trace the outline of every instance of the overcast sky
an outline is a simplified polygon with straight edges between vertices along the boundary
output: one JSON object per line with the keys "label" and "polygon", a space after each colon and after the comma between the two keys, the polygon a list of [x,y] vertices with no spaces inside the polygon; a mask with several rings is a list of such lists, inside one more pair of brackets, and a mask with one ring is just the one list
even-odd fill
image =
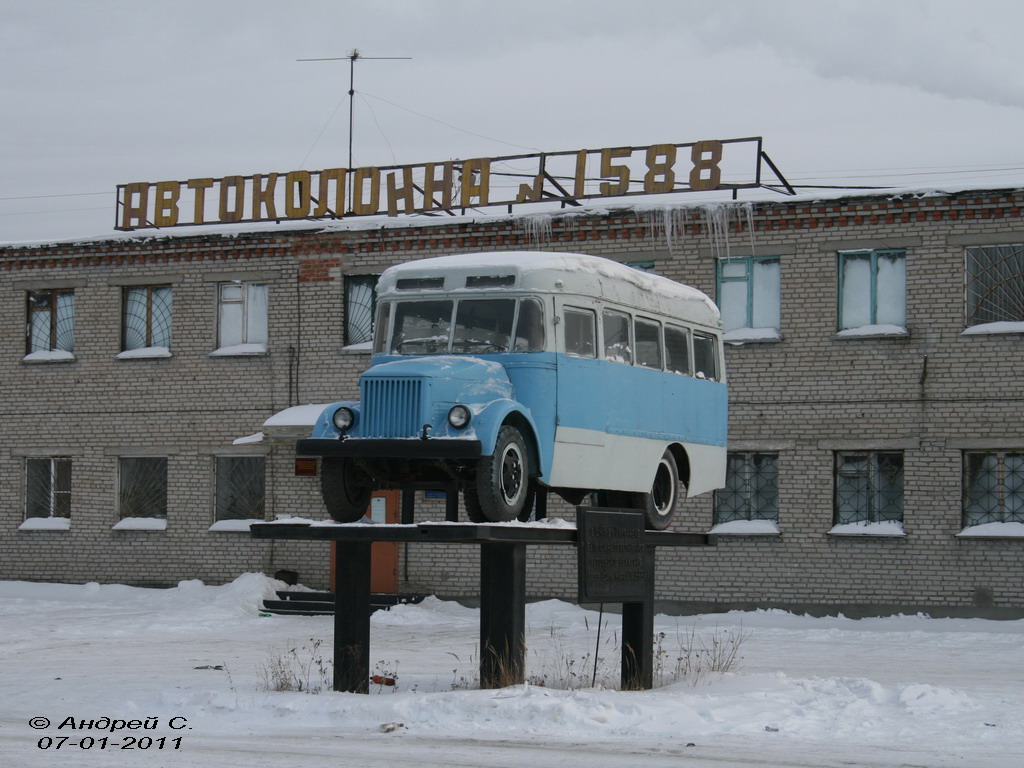
{"label": "overcast sky", "polygon": [[354,166],[388,165],[534,152],[764,136],[764,149],[792,183],[958,187],[1024,185],[1024,44],[1024,4],[1016,0],[598,0],[288,0],[0,0],[0,243],[113,234],[116,184],[346,166],[348,150],[348,61],[298,62],[303,58],[346,56],[355,48],[367,57],[411,57],[407,60],[361,60],[355,66]]}

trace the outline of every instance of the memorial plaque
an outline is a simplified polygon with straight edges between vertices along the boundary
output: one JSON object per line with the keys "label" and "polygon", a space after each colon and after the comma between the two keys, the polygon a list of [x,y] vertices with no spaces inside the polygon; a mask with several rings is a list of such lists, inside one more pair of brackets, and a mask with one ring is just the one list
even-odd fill
{"label": "memorial plaque", "polygon": [[643,600],[645,591],[644,515],[639,511],[577,508],[578,547],[578,602],[638,602]]}

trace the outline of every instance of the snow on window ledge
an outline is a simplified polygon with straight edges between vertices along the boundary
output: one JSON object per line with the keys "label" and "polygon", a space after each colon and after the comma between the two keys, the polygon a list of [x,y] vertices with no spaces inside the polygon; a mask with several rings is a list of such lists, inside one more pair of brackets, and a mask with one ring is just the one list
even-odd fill
{"label": "snow on window ledge", "polygon": [[894,521],[884,521],[882,522],[863,522],[837,525],[828,531],[828,535],[833,536],[889,537],[906,537],[902,522]]}
{"label": "snow on window ledge", "polygon": [[1024,523],[1016,522],[995,522],[991,523],[969,526],[960,531],[955,537],[959,538],[1024,538]]}
{"label": "snow on window ledge", "polygon": [[1004,321],[1000,322],[984,323],[969,327],[961,332],[960,336],[981,335],[1018,334],[1024,334],[1024,322],[1015,322]]}
{"label": "snow on window ledge", "polygon": [[902,326],[886,324],[879,325],[868,325],[841,330],[834,335],[832,339],[863,339],[876,338],[909,337],[910,333],[906,327]]}
{"label": "snow on window ledge", "polygon": [[111,528],[114,530],[162,531],[167,529],[167,522],[166,518],[149,517],[127,517],[122,519]]}
{"label": "snow on window ledge", "polygon": [[32,363],[45,363],[70,362],[76,359],[73,352],[61,350],[46,350],[31,353],[23,357],[23,362]]}
{"label": "snow on window ledge", "polygon": [[343,346],[341,350],[344,353],[367,353],[372,352],[373,344],[372,340],[361,343]]}
{"label": "snow on window ledge", "polygon": [[210,353],[210,357],[225,356],[253,356],[266,355],[267,351],[266,344],[260,343],[249,343],[222,347]]}
{"label": "snow on window ledge", "polygon": [[255,523],[263,523],[267,521],[260,519],[231,519],[229,520],[220,520],[213,523],[208,529],[209,532],[242,532],[246,533],[250,532],[250,526]]}
{"label": "snow on window ledge", "polygon": [[728,344],[737,346],[749,343],[776,343],[782,341],[779,329],[775,328],[738,328],[726,332],[723,336],[723,341]]}
{"label": "snow on window ledge", "polygon": [[24,522],[19,525],[18,530],[33,530],[64,531],[70,529],[70,518],[58,517],[28,517]]}
{"label": "snow on window ledge", "polygon": [[241,445],[261,443],[264,439],[265,435],[264,432],[259,432],[248,436],[240,437],[232,441],[232,445]]}
{"label": "snow on window ledge", "polygon": [[780,532],[777,522],[772,520],[737,520],[718,524],[708,531],[708,535],[766,536],[779,536]]}
{"label": "snow on window ledge", "polygon": [[143,359],[166,358],[172,357],[171,351],[168,347],[159,346],[155,347],[146,347],[124,351],[115,356],[119,360],[134,359]]}

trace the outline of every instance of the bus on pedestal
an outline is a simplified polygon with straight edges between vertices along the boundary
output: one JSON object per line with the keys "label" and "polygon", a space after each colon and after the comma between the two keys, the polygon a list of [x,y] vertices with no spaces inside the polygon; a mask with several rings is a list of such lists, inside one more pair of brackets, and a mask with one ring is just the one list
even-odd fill
{"label": "bus on pedestal", "polygon": [[649,529],[662,530],[669,526],[679,500],[724,486],[726,458],[727,400],[719,311],[709,297],[694,288],[601,257],[551,252],[501,252],[444,256],[405,263],[386,270],[380,280],[371,366],[360,376],[360,401],[333,403],[322,412],[310,438],[298,441],[298,455],[321,457],[321,493],[330,516],[344,523],[361,519],[374,490],[392,488],[459,490],[470,521],[493,522],[529,519],[537,489],[550,490],[575,505],[594,493],[599,506],[637,509]]}

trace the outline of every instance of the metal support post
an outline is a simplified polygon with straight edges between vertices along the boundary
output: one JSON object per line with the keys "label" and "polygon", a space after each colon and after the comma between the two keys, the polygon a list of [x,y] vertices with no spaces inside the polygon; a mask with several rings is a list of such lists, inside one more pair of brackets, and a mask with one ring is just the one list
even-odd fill
{"label": "metal support post", "polygon": [[368,693],[370,672],[370,601],[371,541],[337,541],[335,574],[334,659],[333,690],[357,693]]}
{"label": "metal support post", "polygon": [[644,599],[640,602],[623,602],[622,609],[621,690],[650,690],[653,686],[654,588],[655,564],[655,546],[643,546],[644,586]]}
{"label": "metal support post", "polygon": [[457,485],[450,486],[446,493],[446,509],[445,518],[447,522],[458,522],[459,516],[459,494]]}
{"label": "metal support post", "polygon": [[402,488],[400,522],[404,525],[410,525],[414,523],[415,497],[416,490],[410,488]]}
{"label": "metal support post", "polygon": [[526,545],[518,543],[485,543],[480,545],[480,593],[481,597],[480,636],[480,688],[498,688],[522,683],[524,679],[525,661],[525,582]]}

